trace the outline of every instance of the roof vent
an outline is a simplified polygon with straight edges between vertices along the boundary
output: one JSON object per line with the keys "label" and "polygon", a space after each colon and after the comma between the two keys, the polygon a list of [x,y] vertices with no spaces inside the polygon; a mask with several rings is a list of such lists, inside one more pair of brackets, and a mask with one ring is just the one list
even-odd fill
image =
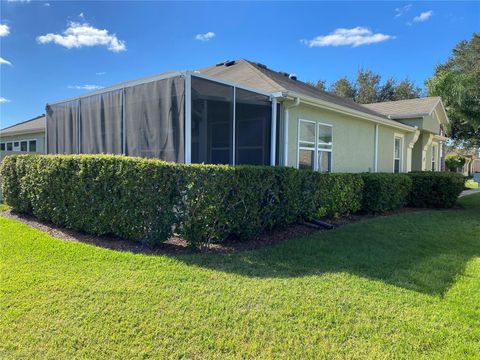
{"label": "roof vent", "polygon": [[235,60],[231,60],[233,61],[226,61],[224,64],[224,66],[228,67],[234,65],[236,63]]}
{"label": "roof vent", "polygon": [[297,80],[297,78],[296,74],[292,74],[294,73],[288,75],[289,79],[296,80]]}
{"label": "roof vent", "polygon": [[280,72],[280,74],[286,77],[290,76],[289,75],[289,73],[284,72]]}
{"label": "roof vent", "polygon": [[268,69],[267,66],[261,63],[256,63],[258,67],[265,69]]}
{"label": "roof vent", "polygon": [[228,61],[222,61],[220,62],[215,65],[217,67],[222,66]]}

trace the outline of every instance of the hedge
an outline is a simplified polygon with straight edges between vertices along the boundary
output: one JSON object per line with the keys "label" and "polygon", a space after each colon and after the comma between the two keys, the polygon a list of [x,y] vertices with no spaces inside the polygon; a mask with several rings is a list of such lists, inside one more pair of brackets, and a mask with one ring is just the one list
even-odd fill
{"label": "hedge", "polygon": [[409,175],[412,180],[412,188],[409,202],[411,206],[418,207],[441,208],[447,208],[455,205],[457,198],[464,189],[466,178],[464,175],[458,173],[444,172],[412,172]]}
{"label": "hedge", "polygon": [[401,208],[407,205],[409,201],[412,184],[411,178],[406,174],[378,173],[366,173],[361,175],[364,182],[362,201],[362,210],[366,212],[375,213],[379,213],[395,209]]}
{"label": "hedge", "polygon": [[357,211],[361,205],[361,190],[363,183],[359,174],[339,174],[331,175],[280,167],[233,166],[219,165],[187,165],[168,163],[159,160],[103,155],[19,155],[6,157],[2,163],[3,193],[7,202],[18,211],[32,214],[40,219],[50,221],[57,225],[99,235],[111,234],[119,237],[140,240],[152,244],[167,240],[175,231],[192,245],[222,241],[231,235],[246,240],[266,230],[289,225],[301,218],[311,218],[325,215],[338,216]]}
{"label": "hedge", "polygon": [[287,226],[303,218],[336,217],[359,211],[380,212],[404,206],[408,201],[415,206],[453,206],[465,179],[457,174],[422,173],[416,174],[327,174],[284,167],[173,164],[158,160],[105,155],[15,155],[5,157],[1,166],[2,188],[6,202],[18,211],[28,213],[57,225],[97,235],[111,235],[155,244],[168,240],[175,232],[193,246],[222,241],[229,237],[248,239],[266,230]]}

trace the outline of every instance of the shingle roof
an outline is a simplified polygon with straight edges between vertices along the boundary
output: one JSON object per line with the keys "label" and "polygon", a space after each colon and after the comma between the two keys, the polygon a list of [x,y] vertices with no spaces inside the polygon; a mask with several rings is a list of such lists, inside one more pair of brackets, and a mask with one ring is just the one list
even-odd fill
{"label": "shingle roof", "polygon": [[392,118],[403,118],[408,117],[421,116],[430,114],[435,107],[440,102],[440,97],[426,97],[420,98],[413,99],[367,104],[363,106],[375,111]]}
{"label": "shingle roof", "polygon": [[384,118],[383,115],[375,111],[353,101],[333,94],[322,91],[310,85],[298,80],[290,79],[288,74],[271,70],[262,65],[243,59],[235,60],[235,64],[230,66],[211,66],[197,70],[203,74],[241,84],[267,92],[285,92],[290,91],[305,95],[368,114]]}
{"label": "shingle roof", "polygon": [[45,128],[46,120],[45,115],[41,115],[35,118],[13,125],[0,130],[0,135],[3,136],[13,133],[22,132],[27,132],[32,131],[41,130]]}

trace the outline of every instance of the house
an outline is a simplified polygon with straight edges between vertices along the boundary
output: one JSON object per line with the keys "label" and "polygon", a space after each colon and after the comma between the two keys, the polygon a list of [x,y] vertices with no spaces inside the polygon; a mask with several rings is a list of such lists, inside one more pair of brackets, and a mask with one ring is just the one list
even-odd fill
{"label": "house", "polygon": [[451,149],[446,155],[460,155],[465,158],[465,162],[463,167],[457,169],[456,171],[466,176],[474,177],[476,173],[478,178],[480,175],[480,149],[471,149],[466,151],[462,149]]}
{"label": "house", "polygon": [[41,115],[34,118],[5,128],[0,130],[0,161],[5,155],[20,153],[45,153],[45,135],[46,119],[45,115]]}
{"label": "house", "polygon": [[325,172],[406,172],[414,170],[441,170],[443,126],[449,121],[440,98],[427,98],[363,105],[317,89],[298,80],[295,75],[274,71],[261,64],[241,59],[221,63],[194,71],[172,71],[120,84],[68,100],[46,104],[46,153],[106,153],[157,158],[182,163],[251,164],[290,166]]}

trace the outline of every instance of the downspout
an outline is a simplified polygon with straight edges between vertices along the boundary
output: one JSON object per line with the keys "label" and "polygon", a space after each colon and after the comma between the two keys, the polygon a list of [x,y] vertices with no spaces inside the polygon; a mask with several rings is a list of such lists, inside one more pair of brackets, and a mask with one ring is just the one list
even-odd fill
{"label": "downspout", "polygon": [[284,166],[288,166],[288,144],[289,146],[288,139],[288,134],[289,114],[289,110],[298,106],[299,106],[300,102],[300,98],[296,96],[294,103],[286,107],[285,108],[284,130],[284,146],[283,151],[284,149],[283,158],[283,164]]}

